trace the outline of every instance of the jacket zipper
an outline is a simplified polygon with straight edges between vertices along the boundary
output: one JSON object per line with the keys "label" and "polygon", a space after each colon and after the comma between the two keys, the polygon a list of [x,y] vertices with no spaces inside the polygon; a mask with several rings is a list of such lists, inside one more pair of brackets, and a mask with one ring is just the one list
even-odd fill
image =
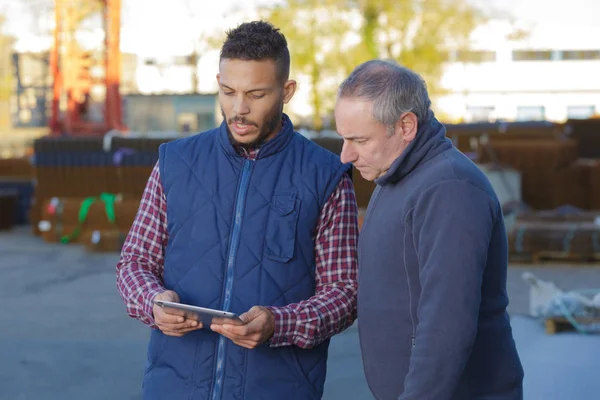
{"label": "jacket zipper", "polygon": [[[250,174],[254,160],[245,159],[243,166],[239,189],[237,194],[233,229],[228,251],[225,287],[225,292],[222,306],[222,310],[229,311],[232,296],[233,272],[239,243],[240,233],[240,228],[244,209]],[[224,370],[224,360],[226,359],[225,338],[221,335],[219,338],[214,377],[212,400],[220,400],[222,396],[222,390]]]}
{"label": "jacket zipper", "polygon": [[406,260],[406,229],[405,231],[403,241],[403,260],[407,281],[408,290],[409,298],[409,313],[411,321],[412,326],[411,347],[415,348],[416,342],[416,331],[415,320],[413,315],[412,300],[412,290],[408,268]]}

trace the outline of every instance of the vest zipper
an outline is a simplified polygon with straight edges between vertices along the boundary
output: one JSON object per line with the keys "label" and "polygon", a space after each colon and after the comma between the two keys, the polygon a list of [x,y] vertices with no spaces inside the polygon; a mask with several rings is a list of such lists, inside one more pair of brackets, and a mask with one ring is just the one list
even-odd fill
{"label": "vest zipper", "polygon": [[[222,310],[229,311],[231,301],[234,265],[236,258],[240,235],[240,228],[242,220],[250,174],[254,161],[246,159],[243,164],[239,187],[236,199],[234,222],[230,243],[228,251],[227,264],[224,299],[223,298]],[[222,389],[226,355],[225,344],[225,338],[220,336],[218,343],[215,371],[215,382],[213,382],[213,389],[212,400],[220,400],[222,396]]]}

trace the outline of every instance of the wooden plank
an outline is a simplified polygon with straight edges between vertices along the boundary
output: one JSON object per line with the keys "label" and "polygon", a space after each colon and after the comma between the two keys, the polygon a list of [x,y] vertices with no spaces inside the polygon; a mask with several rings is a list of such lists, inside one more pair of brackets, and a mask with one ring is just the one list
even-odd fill
{"label": "wooden plank", "polygon": [[[572,331],[576,329],[566,318],[562,317],[553,317],[545,319],[545,329],[547,334],[554,334],[565,331]],[[575,318],[575,322],[582,324],[600,323],[600,318]]]}
{"label": "wooden plank", "polygon": [[595,263],[600,261],[600,253],[587,254],[569,253],[558,251],[539,251],[532,254],[511,254],[509,260],[512,262],[519,262],[537,264],[551,263],[556,262],[565,263],[580,264]]}

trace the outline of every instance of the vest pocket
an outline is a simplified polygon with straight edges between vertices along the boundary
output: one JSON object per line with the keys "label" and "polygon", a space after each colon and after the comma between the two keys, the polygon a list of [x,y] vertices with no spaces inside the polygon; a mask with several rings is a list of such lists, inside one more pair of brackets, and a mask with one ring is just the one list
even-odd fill
{"label": "vest pocket", "polygon": [[277,192],[273,195],[272,199],[265,239],[265,253],[266,257],[275,261],[286,263],[292,259],[294,255],[296,233],[299,211],[299,202],[296,193],[288,192]]}

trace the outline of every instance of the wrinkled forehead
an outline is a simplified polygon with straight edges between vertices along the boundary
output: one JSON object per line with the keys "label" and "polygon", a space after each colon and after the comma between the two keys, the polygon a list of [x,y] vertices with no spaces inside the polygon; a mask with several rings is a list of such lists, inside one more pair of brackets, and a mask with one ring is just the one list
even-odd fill
{"label": "wrinkled forehead", "polygon": [[342,97],[337,99],[334,111],[338,133],[344,137],[349,136],[353,137],[359,134],[363,135],[371,133],[375,133],[384,125],[373,119],[373,102],[364,99],[353,97]]}

